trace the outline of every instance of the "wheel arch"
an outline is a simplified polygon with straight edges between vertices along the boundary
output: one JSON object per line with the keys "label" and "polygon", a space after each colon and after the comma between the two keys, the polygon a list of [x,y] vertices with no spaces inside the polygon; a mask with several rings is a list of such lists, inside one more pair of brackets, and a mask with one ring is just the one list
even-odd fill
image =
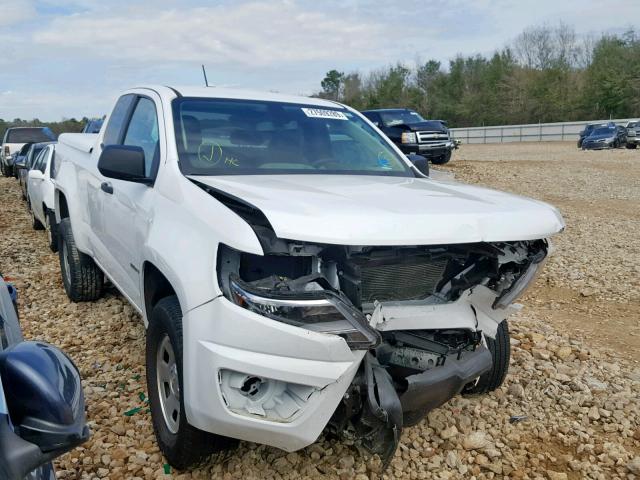
{"label": "wheel arch", "polygon": [[146,259],[142,266],[142,281],[144,309],[144,318],[145,326],[147,326],[150,320],[153,308],[161,299],[175,295],[184,313],[184,302],[181,293],[177,287],[175,281],[170,280],[171,274],[167,275],[157,266],[152,262]]}
{"label": "wheel arch", "polygon": [[68,204],[66,197],[64,193],[58,189],[56,189],[54,194],[54,198],[56,217],[56,221],[59,223],[62,219],[70,217],[69,209]]}

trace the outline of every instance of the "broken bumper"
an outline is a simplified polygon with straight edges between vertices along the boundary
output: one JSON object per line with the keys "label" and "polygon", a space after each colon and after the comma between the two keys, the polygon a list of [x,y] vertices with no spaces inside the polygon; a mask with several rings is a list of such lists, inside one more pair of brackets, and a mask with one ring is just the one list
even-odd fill
{"label": "broken bumper", "polygon": [[405,392],[401,394],[400,400],[404,414],[404,426],[410,426],[416,424],[430,411],[440,406],[462,391],[464,387],[492,368],[492,355],[486,347],[482,346],[471,352],[463,352],[459,360],[449,360],[443,365],[421,373],[407,377],[408,386]]}
{"label": "broken bumper", "polygon": [[[298,450],[314,442],[323,431],[354,378],[364,355],[365,351],[351,351],[344,340],[337,336],[318,333],[287,325],[258,315],[233,304],[222,296],[185,313],[183,320],[183,367],[186,415],[190,424],[202,430],[217,434],[277,447],[289,451]],[[265,392],[256,395],[272,395],[271,400],[260,403],[253,398],[243,397],[237,386],[237,381],[243,376],[267,379],[264,384]]]}

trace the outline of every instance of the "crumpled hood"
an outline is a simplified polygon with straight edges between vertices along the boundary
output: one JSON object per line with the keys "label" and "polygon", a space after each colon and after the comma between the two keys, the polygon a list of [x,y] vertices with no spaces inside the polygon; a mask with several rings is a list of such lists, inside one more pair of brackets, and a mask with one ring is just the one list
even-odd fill
{"label": "crumpled hood", "polygon": [[331,244],[380,246],[389,245],[418,245],[527,240],[546,238],[562,230],[565,226],[561,216],[555,208],[545,203],[510,194],[474,186],[451,182],[441,182],[429,179],[370,176],[332,175],[245,175],[239,176],[191,176],[190,178],[249,203],[261,210],[269,221],[279,238]]}

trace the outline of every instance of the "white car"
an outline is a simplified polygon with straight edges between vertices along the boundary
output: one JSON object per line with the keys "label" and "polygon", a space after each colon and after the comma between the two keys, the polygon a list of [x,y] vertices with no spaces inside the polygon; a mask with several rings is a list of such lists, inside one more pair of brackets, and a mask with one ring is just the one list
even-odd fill
{"label": "white car", "polygon": [[154,429],[161,450],[173,466],[186,469],[225,444],[225,436],[294,451],[313,443],[324,430],[345,434],[388,462],[396,449],[402,428],[419,422],[427,413],[461,392],[476,393],[497,389],[507,374],[510,345],[506,317],[515,309],[512,305],[538,273],[550,249],[547,238],[561,231],[565,223],[556,209],[544,203],[475,186],[436,181],[425,175],[427,165],[417,157],[415,165],[366,118],[347,106],[319,99],[213,88],[149,86],[129,90],[121,96],[99,134],[61,134],[56,151],[57,169],[55,211],[60,230],[59,254],[64,288],[72,301],[92,301],[101,296],[105,275],[143,316],[147,331],[147,379]]}
{"label": "white car", "polygon": [[640,120],[631,121],[626,124],[627,134],[626,148],[631,149],[636,149],[640,141],[640,123]]}
{"label": "white car", "polygon": [[15,176],[13,164],[16,155],[25,144],[30,143],[36,143],[54,141],[56,137],[48,127],[11,127],[5,131],[0,148],[0,169],[4,176]]}
{"label": "white car", "polygon": [[55,154],[56,144],[52,143],[43,148],[35,160],[31,169],[28,173],[27,180],[27,188],[28,204],[32,219],[32,225],[34,229],[39,230],[46,229],[50,248],[53,252],[57,252],[57,226],[55,214],[55,198],[54,194],[55,186],[53,173],[55,169]]}

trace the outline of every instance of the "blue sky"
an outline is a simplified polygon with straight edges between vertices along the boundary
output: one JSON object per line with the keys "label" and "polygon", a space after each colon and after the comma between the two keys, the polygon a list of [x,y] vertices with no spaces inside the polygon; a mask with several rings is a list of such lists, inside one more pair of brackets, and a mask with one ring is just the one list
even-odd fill
{"label": "blue sky", "polygon": [[435,58],[444,62],[458,54],[488,54],[512,41],[523,29],[531,25],[568,23],[580,34],[623,31],[640,23],[640,0],[539,0],[532,2],[497,0],[383,0],[324,0],[220,1],[186,0],[178,2],[163,0],[0,0],[0,118],[39,118],[43,120],[57,120],[63,117],[99,116],[106,112],[119,91],[144,83],[179,85],[202,83],[201,64],[206,64],[210,83],[298,94],[309,94],[319,89],[319,83],[328,69],[365,72],[399,61],[410,63]]}

